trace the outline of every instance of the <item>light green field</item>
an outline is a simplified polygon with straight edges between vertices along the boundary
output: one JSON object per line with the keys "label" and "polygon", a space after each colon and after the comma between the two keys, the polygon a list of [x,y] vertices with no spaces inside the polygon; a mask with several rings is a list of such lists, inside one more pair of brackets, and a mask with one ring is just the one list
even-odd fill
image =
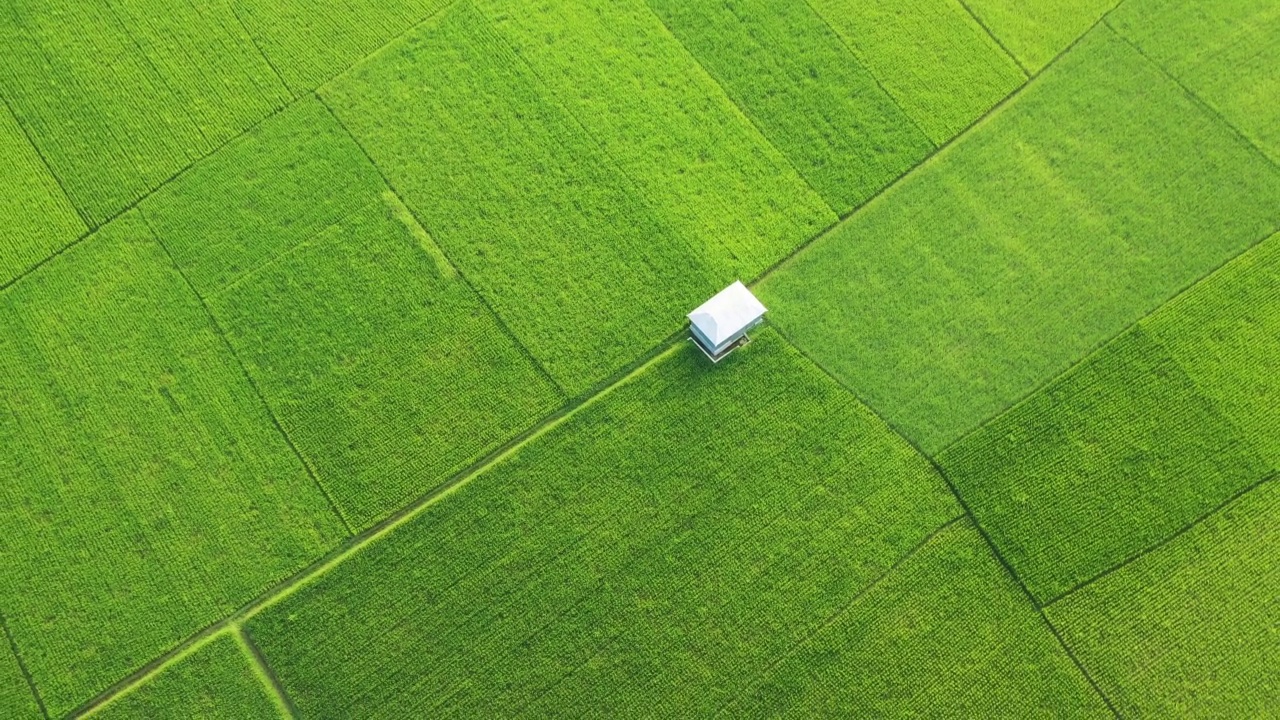
{"label": "light green field", "polygon": [[427,492],[485,452],[528,427],[560,403],[555,391],[507,336],[475,294],[448,264],[437,265],[381,197],[228,288],[212,302],[216,314],[247,368],[350,525],[361,530]]}
{"label": "light green field", "polygon": [[100,720],[124,720],[182,718],[194,720],[271,720],[287,717],[260,678],[253,672],[248,650],[242,647],[232,634],[224,632],[172,665],[167,667],[135,689],[115,699],[91,715]]}
{"label": "light green field", "polygon": [[[572,397],[609,376],[679,328],[678,321],[658,309],[689,306],[716,287],[710,271],[686,238],[661,221],[611,159],[561,107],[548,99],[539,81],[469,6],[461,5],[424,24],[322,90],[323,97],[364,146],[427,231],[556,382]],[[459,134],[472,135],[474,143],[458,144]],[[413,121],[425,115],[434,119],[430,125]]]}
{"label": "light green field", "polygon": [[796,647],[752,683],[753,689],[727,710],[734,717],[969,717],[973,718],[1080,717],[1111,717],[1107,709],[1069,658],[1023,592],[990,553],[990,549],[967,521],[962,520],[940,531],[884,578],[826,620],[821,630]]}
{"label": "light green field", "polygon": [[1102,26],[994,116],[761,283],[759,293],[784,333],[927,451],[937,451],[1009,405],[1227,259],[1271,233],[1280,221],[1280,173],[1110,30]]}
{"label": "light green field", "polygon": [[386,187],[375,168],[322,104],[314,99],[303,99],[206,159],[140,204],[149,224],[200,295],[209,297],[377,198]]}
{"label": "light green field", "polygon": [[1227,120],[1275,161],[1280,162],[1280,78],[1275,69],[1280,66],[1280,6],[1271,0],[1217,0],[1205,3],[1182,0],[1128,0],[1107,21]]}
{"label": "light green field", "polygon": [[1274,469],[1280,469],[1280,389],[1280,234],[1255,247],[1166,306],[1142,324],[1149,334],[1158,338],[1205,395],[1209,396]]}
{"label": "light green field", "polygon": [[1270,468],[1161,346],[1141,330],[1130,331],[1021,404],[937,456],[971,510],[1038,601],[1047,602],[1172,534],[1270,472]]}
{"label": "light green field", "polygon": [[344,536],[342,526],[270,420],[202,309],[136,212],[125,215],[0,296],[0,376],[6,401],[0,423],[0,541],[6,569],[0,576],[0,601],[10,630],[51,714],[59,716],[312,560]]}
{"label": "light green field", "polygon": [[[0,14],[0,720],[106,718],[901,717],[1270,717],[1280,705],[1280,544],[1276,543],[1280,434],[1280,5],[1272,0],[737,0],[13,0]],[[685,314],[738,278],[769,307],[750,342],[716,365],[688,341]]]}
{"label": "light green field", "polygon": [[0,107],[0,224],[0,287],[5,286],[26,271],[70,243],[87,228],[58,184],[7,108]]}
{"label": "light green field", "polygon": [[248,628],[302,713],[321,717],[506,716],[523,714],[705,715],[729,700],[786,648],[803,638],[934,529],[957,515],[956,505],[931,467],[847,394],[772,333],[765,333],[710,375],[699,352],[687,344],[362,552],[250,620]]}
{"label": "light green field", "polygon": [[233,11],[286,85],[298,94],[309,92],[448,5],[451,0],[330,0],[302,3],[285,0],[230,0]]}
{"label": "light green field", "polygon": [[932,151],[933,145],[877,83],[829,26],[805,3],[774,3],[758,0],[726,4],[717,0],[649,0],[649,5],[746,114],[836,212],[845,215]]}
{"label": "light green field", "polygon": [[105,0],[85,3],[72,0],[12,0],[0,12],[0,82],[5,86],[5,97],[77,207],[92,225],[100,225],[184,168],[283,105],[290,96],[224,2],[195,4],[142,0]]}
{"label": "light green field", "polygon": [[941,145],[962,131],[1022,84],[1027,77],[1017,65],[981,27],[958,0],[808,0],[810,4],[842,38],[898,104],[935,143]]}
{"label": "light green field", "polygon": [[[548,0],[533,5],[522,0],[474,0],[502,37],[542,82],[549,96],[568,110],[590,139],[615,161],[640,198],[667,225],[693,243],[715,272],[715,290],[737,278],[750,280],[837,219],[833,211],[738,108],[642,0]],[[679,281],[663,277],[662,285]]]}
{"label": "light green field", "polygon": [[1028,72],[1037,73],[1119,4],[1119,0],[965,0],[974,15],[1019,62]]}
{"label": "light green field", "polygon": [[1280,645],[1276,638],[1280,615],[1275,589],[1280,586],[1280,567],[1275,552],[1280,540],[1280,482],[1271,479],[1160,548],[1046,609],[1049,616],[1125,717],[1265,717],[1274,713],[1280,682]]}

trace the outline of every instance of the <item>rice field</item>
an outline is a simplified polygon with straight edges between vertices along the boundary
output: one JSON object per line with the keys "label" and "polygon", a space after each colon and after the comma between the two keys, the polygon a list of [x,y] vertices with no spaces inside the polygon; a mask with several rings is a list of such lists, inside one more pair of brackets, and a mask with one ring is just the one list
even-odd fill
{"label": "rice field", "polygon": [[[209,2],[13,0],[0,18],[0,718],[825,717],[1271,717],[1280,703],[1280,44],[1280,8],[1268,0],[536,0],[216,0]],[[748,342],[714,364],[687,338],[685,314],[737,279],[769,308]]]}

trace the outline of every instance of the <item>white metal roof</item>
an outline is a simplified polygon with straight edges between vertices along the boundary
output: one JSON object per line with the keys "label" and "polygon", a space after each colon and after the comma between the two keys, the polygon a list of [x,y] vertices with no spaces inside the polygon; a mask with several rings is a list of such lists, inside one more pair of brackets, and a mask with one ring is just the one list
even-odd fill
{"label": "white metal roof", "polygon": [[761,318],[767,310],[744,284],[739,281],[735,282],[708,300],[688,315],[689,321],[711,342],[717,347]]}

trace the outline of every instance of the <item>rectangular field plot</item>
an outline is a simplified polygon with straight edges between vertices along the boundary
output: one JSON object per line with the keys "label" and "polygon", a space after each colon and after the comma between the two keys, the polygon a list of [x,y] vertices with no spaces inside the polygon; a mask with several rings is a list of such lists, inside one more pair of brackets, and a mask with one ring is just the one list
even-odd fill
{"label": "rectangular field plot", "polygon": [[429,490],[479,456],[530,425],[560,402],[555,390],[502,329],[478,297],[437,252],[438,264],[404,223],[414,223],[400,204],[375,197],[368,205],[241,280],[211,301],[215,314],[287,432],[311,464],[348,522],[361,530]]}
{"label": "rectangular field plot", "polygon": [[1105,26],[1100,26],[1009,104],[762,282],[758,292],[783,332],[929,452],[940,449],[1018,399],[1218,265],[1267,236],[1280,220],[1280,172]]}
{"label": "rectangular field plot", "polygon": [[135,212],[130,212],[0,294],[0,380],[6,402],[0,414],[0,509],[0,552],[6,563],[0,578],[0,608],[51,713],[60,716],[205,625],[216,620],[316,558],[344,537],[342,525],[274,425],[204,311]]}
{"label": "rectangular field plot", "polygon": [[140,718],[198,718],[202,720],[274,720],[287,717],[266,684],[266,680],[254,671],[248,649],[242,646],[230,631],[224,631],[135,688],[115,697],[90,716],[99,720],[134,720]]}
{"label": "rectangular field plot", "polygon": [[1220,113],[1275,161],[1280,163],[1280,41],[1280,6],[1273,0],[1217,0],[1208,3],[1189,0],[1128,0],[1107,19],[1110,24]]}
{"label": "rectangular field plot", "polygon": [[520,715],[706,716],[740,692],[745,681],[817,626],[933,530],[960,514],[954,500],[928,462],[775,334],[767,331],[715,368],[686,342],[369,546],[250,619],[247,626],[302,714],[341,717],[508,717]]}
{"label": "rectangular field plot", "polygon": [[1270,472],[1270,468],[1161,346],[1139,329],[1127,333],[1039,392],[937,457],[976,517],[1039,601],[1048,601],[1164,539]]}
{"label": "rectangular field plot", "polygon": [[809,0],[809,4],[829,23],[899,105],[934,142],[939,145],[951,139],[1027,80],[1021,69],[978,24],[958,0]]}
{"label": "rectangular field plot", "polygon": [[1187,374],[1196,381],[1202,393],[1211,399],[1273,467],[1280,470],[1280,235],[1276,235],[1236,259],[1160,309],[1142,324],[1151,336],[1159,340]]}
{"label": "rectangular field plot", "polygon": [[649,5],[769,139],[838,213],[846,214],[925,156],[934,147],[920,129],[906,116],[827,24],[805,3],[773,3],[757,0],[727,4],[718,0],[649,0]]}
{"label": "rectangular field plot", "polygon": [[375,199],[386,186],[360,149],[318,100],[306,97],[191,168],[140,204],[149,224],[201,296],[209,296]]}
{"label": "rectangular field plot", "polygon": [[98,225],[182,169],[283,105],[290,95],[240,26],[227,3],[172,3],[159,0],[109,0],[88,3],[71,0],[12,0],[0,12],[0,78],[10,104],[88,222]]}
{"label": "rectangular field plot", "polygon": [[1268,717],[1275,714],[1280,683],[1280,605],[1277,601],[1280,573],[1280,482],[1273,477],[1164,546],[1102,578],[1045,609],[1069,645],[1125,717]]}
{"label": "rectangular field plot", "polygon": [[314,0],[305,4],[289,0],[232,0],[235,13],[287,85],[296,93],[308,92],[354,64],[386,43],[449,4],[449,0]]}
{"label": "rectangular field plot", "polygon": [[618,165],[647,205],[677,231],[693,241],[717,271],[717,289],[737,278],[750,280],[835,221],[836,215],[778,151],[751,123],[642,0],[551,0],[534,4],[520,0],[477,0],[476,4],[555,98]]}
{"label": "rectangular field plot", "polygon": [[974,14],[1029,72],[1037,73],[1120,2],[1120,0],[967,0],[967,5]]}
{"label": "rectangular field plot", "polygon": [[420,26],[321,90],[343,123],[352,130],[429,233],[560,386],[571,396],[585,392],[678,329],[685,313],[718,286],[693,245],[654,214],[614,162],[546,92],[537,79],[469,5],[459,5]]}
{"label": "rectangular field plot", "polygon": [[729,717],[969,717],[1006,717],[1109,718],[1110,712],[1054,638],[1052,632],[967,519],[944,528],[880,582],[829,617],[820,632],[786,652],[773,667],[752,681],[752,688],[727,709]]}
{"label": "rectangular field plot", "polygon": [[84,223],[14,118],[4,105],[0,104],[0,288],[68,244],[86,230]]}
{"label": "rectangular field plot", "polygon": [[7,641],[4,637],[0,637],[0,716],[12,720],[39,720],[44,717],[38,704]]}

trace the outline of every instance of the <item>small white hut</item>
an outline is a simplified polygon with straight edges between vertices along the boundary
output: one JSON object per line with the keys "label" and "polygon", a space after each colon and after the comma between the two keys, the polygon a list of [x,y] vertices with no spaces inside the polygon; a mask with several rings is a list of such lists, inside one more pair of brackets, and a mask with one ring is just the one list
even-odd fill
{"label": "small white hut", "polygon": [[717,362],[736,348],[749,342],[746,332],[760,324],[766,309],[747,287],[739,281],[735,282],[708,300],[688,315],[692,339],[713,362]]}

